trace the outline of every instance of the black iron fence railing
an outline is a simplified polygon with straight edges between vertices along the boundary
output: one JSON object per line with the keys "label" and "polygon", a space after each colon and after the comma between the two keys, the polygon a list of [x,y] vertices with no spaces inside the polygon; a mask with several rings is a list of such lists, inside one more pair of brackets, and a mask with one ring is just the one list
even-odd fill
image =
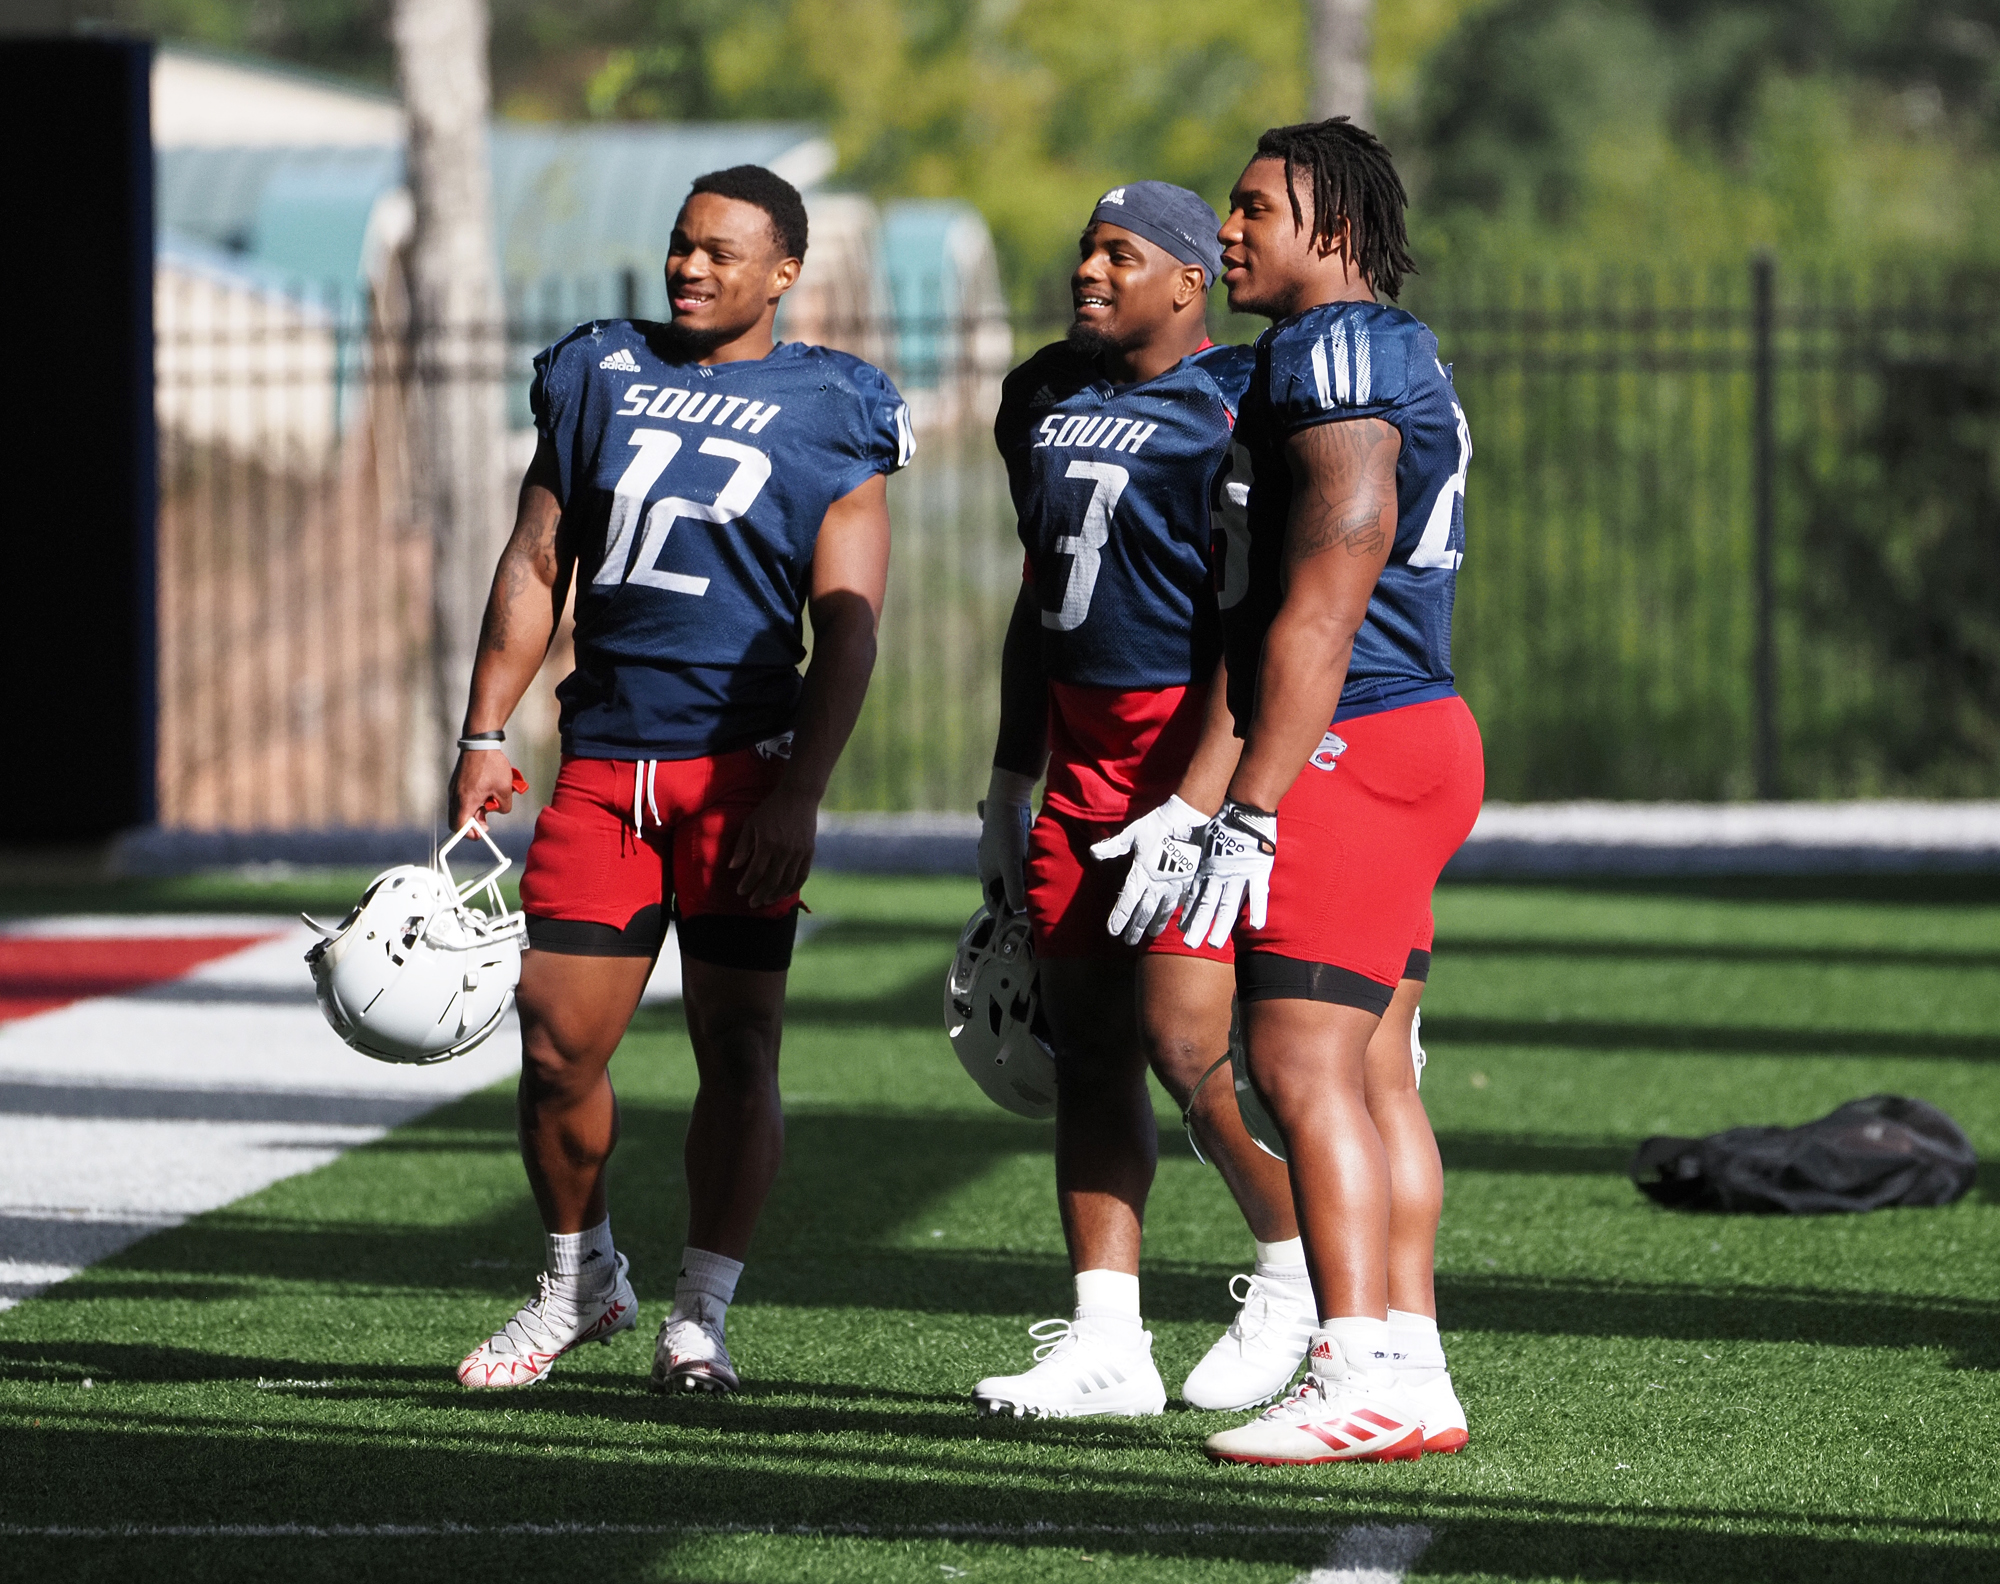
{"label": "black iron fence railing", "polygon": [[[1725,798],[2000,794],[2000,288],[1985,278],[1890,284],[1790,278],[1758,267],[1702,281],[1504,279],[1428,284],[1411,306],[1435,327],[1474,435],[1455,644],[1458,677],[1485,730],[1491,797]],[[484,389],[506,415],[490,441],[496,476],[516,479],[533,445],[526,396],[532,354],[585,317],[622,314],[639,289],[620,276],[513,287],[494,321],[414,344],[408,308],[354,289],[313,290],[162,262],[157,293],[157,401],[162,441],[160,802],[164,821],[188,829],[431,823],[439,726],[427,701],[431,557],[410,437],[416,407]],[[1046,336],[991,320],[899,318],[886,306],[820,304],[785,333],[844,347],[885,366],[911,399],[919,452],[890,492],[896,539],[877,679],[830,798],[838,809],[967,809],[984,784],[997,700],[997,655],[1021,565],[990,425],[1002,373]],[[564,638],[516,724],[537,786],[549,785],[555,760],[553,682],[569,662]]]}

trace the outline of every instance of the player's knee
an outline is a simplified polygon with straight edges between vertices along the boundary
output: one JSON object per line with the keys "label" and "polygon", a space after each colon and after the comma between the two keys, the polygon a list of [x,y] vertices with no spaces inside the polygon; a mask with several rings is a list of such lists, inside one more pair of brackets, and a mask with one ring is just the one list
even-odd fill
{"label": "player's knee", "polygon": [[742,1016],[710,1016],[690,1023],[702,1088],[716,1095],[757,1096],[776,1091],[781,1023],[777,1016],[747,1011]]}
{"label": "player's knee", "polygon": [[522,1080],[525,1093],[537,1099],[564,1102],[580,1098],[601,1080],[605,1064],[599,1053],[569,1048],[549,1022],[524,1019],[522,1034]]}
{"label": "player's knee", "polygon": [[1135,1058],[1105,1058],[1101,1055],[1093,1056],[1062,1057],[1058,1066],[1059,1104],[1066,1119],[1100,1117],[1121,1118],[1137,1108],[1151,1109],[1145,1092],[1145,1066]]}
{"label": "player's knee", "polygon": [[1175,1101],[1184,1106],[1202,1077],[1227,1050],[1212,1048],[1212,1042],[1203,1040],[1184,1025],[1146,1018],[1141,1025],[1141,1040],[1149,1066]]}

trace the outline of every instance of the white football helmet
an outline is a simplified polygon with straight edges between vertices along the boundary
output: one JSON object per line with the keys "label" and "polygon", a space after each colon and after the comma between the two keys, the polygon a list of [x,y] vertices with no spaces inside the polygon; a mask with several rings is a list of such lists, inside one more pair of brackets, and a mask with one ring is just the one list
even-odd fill
{"label": "white football helmet", "polygon": [[965,924],[944,991],[945,1028],[962,1066],[988,1097],[1008,1112],[1036,1120],[1052,1117],[1056,1106],[1056,1061],[1045,1039],[1029,925],[1026,915],[994,912],[984,902]]}
{"label": "white football helmet", "polygon": [[[340,1038],[367,1056],[391,1063],[430,1064],[457,1056],[484,1042],[504,1016],[518,983],[525,917],[507,910],[497,882],[512,864],[487,832],[471,820],[438,850],[433,866],[402,865],[380,873],[338,927],[304,917],[324,938],[306,952],[321,1010]],[[496,862],[484,875],[460,885],[449,872],[448,855],[471,832],[483,840]],[[483,909],[467,905],[483,891]]]}

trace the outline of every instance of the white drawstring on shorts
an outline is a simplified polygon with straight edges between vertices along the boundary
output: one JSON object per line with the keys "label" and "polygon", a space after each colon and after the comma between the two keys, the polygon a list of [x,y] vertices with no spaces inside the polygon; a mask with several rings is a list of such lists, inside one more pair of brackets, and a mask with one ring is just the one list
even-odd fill
{"label": "white drawstring on shorts", "polygon": [[633,820],[635,831],[643,833],[645,809],[649,807],[656,828],[663,824],[657,805],[655,793],[655,780],[658,760],[635,761]]}

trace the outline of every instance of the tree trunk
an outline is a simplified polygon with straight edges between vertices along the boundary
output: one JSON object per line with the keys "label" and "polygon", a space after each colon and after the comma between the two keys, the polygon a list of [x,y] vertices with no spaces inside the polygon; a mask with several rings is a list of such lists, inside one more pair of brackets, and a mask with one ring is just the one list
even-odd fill
{"label": "tree trunk", "polygon": [[407,118],[407,178],[415,208],[408,259],[412,393],[410,427],[413,507],[431,542],[431,665],[426,711],[429,750],[414,749],[407,784],[411,815],[426,824],[434,818],[467,690],[486,593],[505,534],[503,341],[486,134],[490,105],[486,0],[395,0],[392,28]]}
{"label": "tree trunk", "polygon": [[1310,0],[1313,113],[1321,119],[1344,114],[1361,127],[1371,125],[1370,26],[1374,0]]}

